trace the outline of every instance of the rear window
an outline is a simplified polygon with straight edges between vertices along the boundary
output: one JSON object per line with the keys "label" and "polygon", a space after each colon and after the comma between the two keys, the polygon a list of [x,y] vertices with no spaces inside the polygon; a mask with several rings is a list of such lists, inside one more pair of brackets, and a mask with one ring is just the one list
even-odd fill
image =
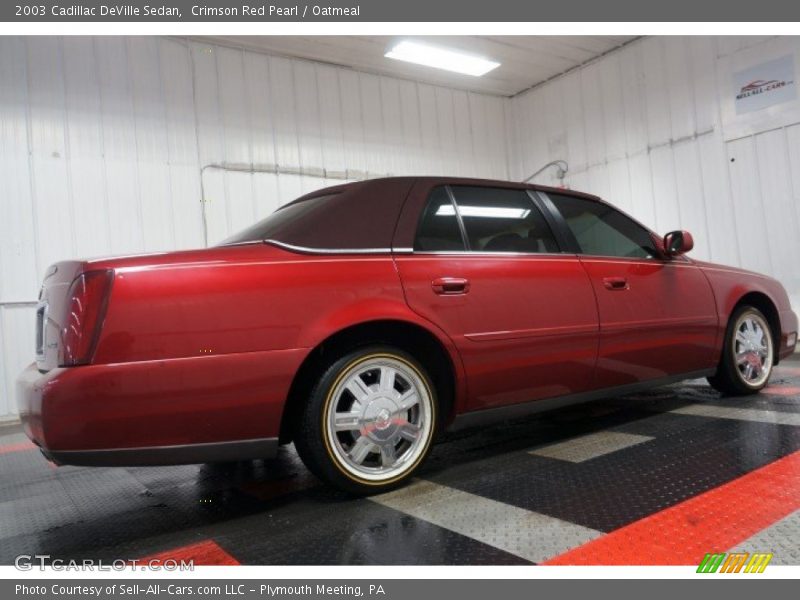
{"label": "rear window", "polygon": [[315,197],[282,207],[254,225],[224,240],[221,245],[231,244],[255,241],[274,240],[282,241],[286,243],[293,243],[283,238],[314,212],[325,211],[325,203],[335,194],[330,194]]}
{"label": "rear window", "polygon": [[270,216],[241,232],[226,239],[222,244],[272,240],[307,250],[324,252],[371,251],[386,252],[391,248],[392,239],[402,206],[414,182],[413,178],[383,178],[342,185],[324,190],[308,197],[304,197],[279,209]]}

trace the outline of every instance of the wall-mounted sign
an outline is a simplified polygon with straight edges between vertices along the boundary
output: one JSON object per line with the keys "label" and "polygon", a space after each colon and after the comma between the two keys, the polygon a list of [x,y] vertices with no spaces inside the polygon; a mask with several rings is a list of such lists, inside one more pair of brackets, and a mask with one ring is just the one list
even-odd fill
{"label": "wall-mounted sign", "polygon": [[735,98],[735,109],[737,115],[753,112],[795,99],[796,95],[794,60],[792,54],[780,58],[764,62],[734,74],[733,79]]}

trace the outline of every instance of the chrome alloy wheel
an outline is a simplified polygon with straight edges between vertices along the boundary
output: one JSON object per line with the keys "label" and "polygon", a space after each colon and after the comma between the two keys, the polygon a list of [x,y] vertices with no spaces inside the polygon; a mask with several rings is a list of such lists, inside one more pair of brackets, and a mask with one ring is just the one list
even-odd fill
{"label": "chrome alloy wheel", "polygon": [[773,343],[769,326],[763,317],[759,314],[749,311],[743,313],[736,322],[734,329],[734,338],[732,346],[736,368],[741,380],[747,385],[755,388],[764,384],[770,376],[773,363]]}
{"label": "chrome alloy wheel", "polygon": [[375,483],[384,483],[401,476],[416,465],[430,442],[434,414],[431,394],[424,380],[412,365],[392,355],[374,355],[361,360],[344,371],[331,390],[325,417],[326,442],[340,467],[356,478]]}

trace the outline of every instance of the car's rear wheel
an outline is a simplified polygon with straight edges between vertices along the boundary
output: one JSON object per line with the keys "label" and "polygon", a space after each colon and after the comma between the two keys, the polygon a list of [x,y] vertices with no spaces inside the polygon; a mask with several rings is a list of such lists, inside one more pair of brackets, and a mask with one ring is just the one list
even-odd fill
{"label": "car's rear wheel", "polygon": [[774,361],[774,342],[769,324],[763,313],[753,306],[741,306],[734,311],[729,320],[721,360],[716,374],[708,378],[709,383],[720,392],[730,395],[745,395],[757,393],[768,384]]}
{"label": "car's rear wheel", "polygon": [[388,490],[401,484],[413,474],[429,453],[436,425],[436,400],[434,387],[423,367],[411,356],[399,349],[387,346],[371,346],[346,354],[323,369],[296,424],[295,445],[305,464],[322,480],[347,491],[362,494]]}

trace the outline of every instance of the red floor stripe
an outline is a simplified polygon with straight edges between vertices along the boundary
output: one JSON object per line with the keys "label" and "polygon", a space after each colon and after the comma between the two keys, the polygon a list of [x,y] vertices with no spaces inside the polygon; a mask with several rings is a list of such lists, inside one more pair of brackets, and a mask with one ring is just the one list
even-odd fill
{"label": "red floor stripe", "polygon": [[763,389],[763,393],[774,395],[789,396],[800,395],[800,387],[787,387],[775,385],[771,385]]}
{"label": "red floor stripe", "polygon": [[[730,482],[614,531],[551,559],[544,564],[555,565],[697,565],[707,552],[724,552],[761,530],[800,508],[800,452],[795,452]],[[772,548],[754,548],[751,550],[769,552]]]}
{"label": "red floor stripe", "polygon": [[159,561],[162,563],[167,560],[184,561],[193,561],[195,566],[239,565],[240,563],[212,540],[207,540],[200,542],[180,547],[138,559],[139,564],[151,561]]}
{"label": "red floor stripe", "polygon": [[4,454],[16,452],[33,450],[37,448],[34,444],[28,441],[2,446],[0,446],[0,454]]}

